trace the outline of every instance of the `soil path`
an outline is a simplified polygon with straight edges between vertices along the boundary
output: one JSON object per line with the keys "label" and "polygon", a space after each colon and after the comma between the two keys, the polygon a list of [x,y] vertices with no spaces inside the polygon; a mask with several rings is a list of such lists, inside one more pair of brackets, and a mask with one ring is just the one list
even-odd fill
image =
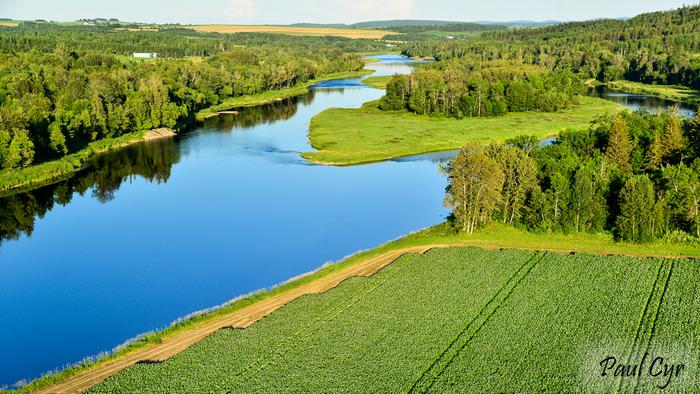
{"label": "soil path", "polygon": [[144,362],[163,361],[177,354],[222,328],[245,328],[281,307],[303,295],[321,293],[333,288],[348,278],[358,276],[371,276],[403,255],[410,253],[424,253],[430,249],[451,246],[449,245],[426,245],[394,250],[347,267],[339,271],[327,275],[309,283],[262,300],[256,303],[230,313],[216,317],[189,330],[167,337],[160,343],[139,349],[106,363],[85,370],[57,384],[38,391],[42,393],[75,393],[82,392],[105,379],[138,362]]}

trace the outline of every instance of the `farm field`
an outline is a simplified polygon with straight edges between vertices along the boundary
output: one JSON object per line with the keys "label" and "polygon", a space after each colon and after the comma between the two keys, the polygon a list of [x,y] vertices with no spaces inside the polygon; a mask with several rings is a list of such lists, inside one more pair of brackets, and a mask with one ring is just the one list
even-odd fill
{"label": "farm field", "polygon": [[303,27],[285,26],[263,25],[196,25],[189,27],[195,30],[205,32],[228,33],[268,33],[307,36],[334,36],[358,39],[380,39],[389,34],[394,34],[393,32],[380,30],[368,29],[327,28],[323,27]]}
{"label": "farm field", "polygon": [[455,119],[424,116],[404,111],[381,111],[376,101],[368,103],[358,109],[345,109],[331,108],[313,117],[309,131],[310,144],[318,151],[304,152],[303,157],[315,163],[345,165],[377,161],[409,155],[462,148],[468,141],[476,140],[486,143],[503,140],[526,134],[543,138],[555,136],[565,129],[584,129],[598,116],[618,111],[621,107],[607,100],[583,96],[576,107],[557,112],[513,112],[501,117]]}
{"label": "farm field", "polygon": [[[600,377],[599,362],[610,353],[626,360],[646,351],[666,351],[669,358],[698,351],[699,325],[693,312],[699,305],[697,261],[554,254],[550,252],[503,250],[489,251],[476,248],[431,249],[424,255],[405,255],[370,278],[350,278],[335,288],[321,294],[301,297],[246,329],[223,329],[163,363],[137,364],[93,387],[89,392],[270,392],[282,387],[296,387],[300,392],[357,391],[386,392],[409,391],[417,392],[455,390],[473,392],[607,391],[618,387],[631,392],[635,387],[652,388],[660,382],[656,379],[620,380]],[[687,374],[670,387],[694,389],[698,370],[691,360],[686,360]]]}

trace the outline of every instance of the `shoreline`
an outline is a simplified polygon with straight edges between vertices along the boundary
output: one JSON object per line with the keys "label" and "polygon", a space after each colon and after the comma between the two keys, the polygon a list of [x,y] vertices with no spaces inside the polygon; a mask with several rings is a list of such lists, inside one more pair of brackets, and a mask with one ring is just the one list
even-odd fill
{"label": "shoreline", "polygon": [[355,78],[374,73],[374,71],[365,68],[361,70],[348,72],[336,73],[324,76],[302,83],[296,85],[292,87],[269,91],[258,94],[241,96],[228,99],[221,103],[206,109],[201,110],[195,114],[195,119],[200,122],[209,118],[219,116],[223,112],[227,112],[236,108],[243,108],[269,104],[278,101],[307,94],[309,90],[308,88],[320,82],[338,79]]}
{"label": "shoreline", "polygon": [[446,224],[442,223],[407,235],[374,248],[357,252],[337,262],[324,264],[314,271],[293,277],[278,285],[236,298],[222,305],[219,309],[191,314],[164,329],[144,335],[109,355],[86,364],[70,367],[54,374],[38,378],[17,392],[51,392],[84,390],[113,374],[139,361],[162,361],[182,351],[220,329],[234,327],[243,329],[301,296],[326,291],[352,276],[371,276],[405,254],[426,251],[433,248],[474,247],[489,250],[509,249],[546,251],[563,254],[580,253],[602,256],[614,255],[644,258],[700,259],[700,245],[666,244],[632,244],[614,241],[610,235],[600,234],[543,234],[526,232],[509,226],[491,225],[471,235],[455,234]]}
{"label": "shoreline", "polygon": [[625,80],[619,80],[600,84],[614,90],[629,94],[635,94],[646,95],[681,104],[700,106],[700,91],[682,86],[672,85],[664,85],[646,84],[638,82],[634,82]]}
{"label": "shoreline", "polygon": [[[115,138],[107,138],[91,142],[86,148],[58,159],[37,164],[26,168],[0,171],[0,198],[30,191],[66,180],[76,173],[87,168],[86,163],[98,154],[127,147],[141,142],[164,138],[169,138],[178,134],[170,128],[170,133],[161,133],[162,128],[152,130],[131,132]],[[236,108],[242,108],[266,104],[297,96],[303,95],[309,92],[308,88],[320,82],[329,80],[360,77],[375,72],[368,69],[356,71],[330,74],[289,88],[264,92],[259,94],[237,97],[215,106],[202,110],[195,114],[195,122],[200,122],[208,118],[218,116],[220,112]],[[151,132],[158,134],[149,136]]]}
{"label": "shoreline", "polygon": [[167,128],[160,128],[144,131],[128,133],[116,138],[108,138],[90,143],[86,148],[57,160],[49,161],[18,170],[10,170],[0,171],[0,198],[9,196],[19,193],[30,191],[62,181],[83,170],[89,168],[88,162],[98,154],[120,149],[143,142],[174,137],[176,134],[174,130]]}

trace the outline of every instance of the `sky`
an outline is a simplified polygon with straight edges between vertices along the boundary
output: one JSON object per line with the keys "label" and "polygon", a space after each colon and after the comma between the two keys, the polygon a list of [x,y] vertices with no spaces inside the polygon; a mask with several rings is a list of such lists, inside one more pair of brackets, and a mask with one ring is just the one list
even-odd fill
{"label": "sky", "polygon": [[425,19],[459,21],[470,21],[555,20],[566,21],[605,18],[630,17],[644,12],[673,9],[688,4],[698,4],[698,0],[482,0],[195,0],[0,0],[0,17],[24,20],[41,19],[63,21],[71,21],[83,18],[117,18],[124,21],[194,24],[206,23],[281,24],[304,22],[327,23],[351,23],[372,20],[403,19]]}

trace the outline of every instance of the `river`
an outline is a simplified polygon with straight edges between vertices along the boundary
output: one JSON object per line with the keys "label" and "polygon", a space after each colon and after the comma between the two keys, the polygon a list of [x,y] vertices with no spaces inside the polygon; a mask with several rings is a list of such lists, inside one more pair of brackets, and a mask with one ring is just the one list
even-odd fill
{"label": "river", "polygon": [[[309,94],[279,102],[241,110],[237,116],[221,115],[176,138],[143,143],[96,157],[91,167],[58,184],[0,199],[0,347],[0,386],[12,384],[108,350],[141,333],[165,327],[177,318],[256,290],[269,287],[360,250],[376,246],[416,230],[442,222],[449,212],[442,205],[446,180],[439,172],[439,163],[451,158],[452,152],[420,155],[379,163],[347,167],[316,166],[300,158],[299,152],[311,150],[307,137],[309,119],[329,107],[356,107],[382,96],[384,91],[362,86],[360,77],[319,83]],[[368,65],[380,76],[412,72],[412,62],[398,56],[377,56],[379,62]],[[623,105],[657,106],[627,97]]]}
{"label": "river", "polygon": [[[241,110],[238,116],[222,115],[177,138],[140,144],[95,158],[93,167],[64,182],[0,200],[0,317],[0,387],[105,351],[143,332],[164,327],[179,317],[261,288],[266,288],[357,251],[374,247],[413,231],[442,222],[448,213],[442,203],[446,181],[438,170],[439,155],[349,167],[311,166],[297,153],[310,150],[307,134],[310,118],[329,107],[355,107],[382,96],[383,91],[362,86],[359,78],[320,83],[307,95],[269,105]],[[379,63],[369,64],[380,75],[411,72],[412,66],[405,58],[381,55]]]}

